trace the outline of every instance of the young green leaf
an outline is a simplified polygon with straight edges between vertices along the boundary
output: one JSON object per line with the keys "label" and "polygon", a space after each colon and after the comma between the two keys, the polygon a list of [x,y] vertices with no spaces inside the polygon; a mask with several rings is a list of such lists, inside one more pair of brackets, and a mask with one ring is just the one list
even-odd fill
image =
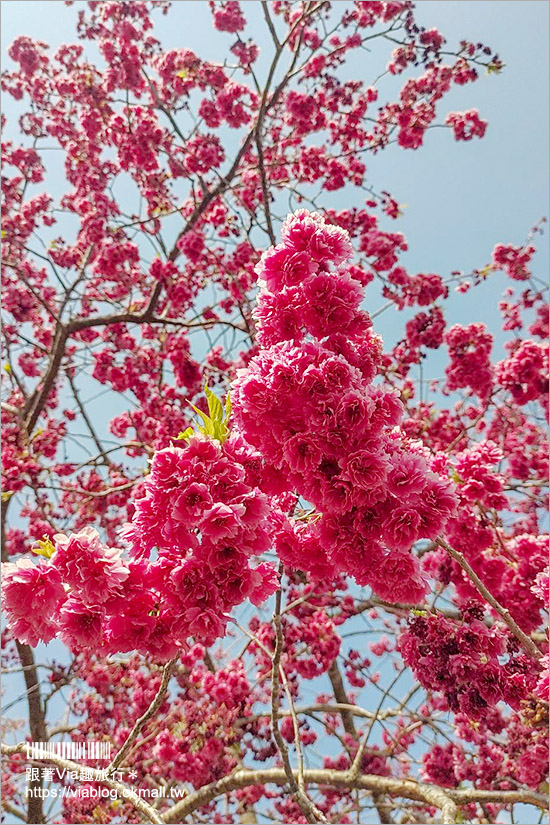
{"label": "young green leaf", "polygon": [[187,440],[192,436],[194,431],[192,427],[189,427],[185,429],[186,430],[180,432],[176,438],[178,439],[176,440]]}
{"label": "young green leaf", "polygon": [[42,556],[49,560],[55,552],[55,547],[51,540],[45,535],[42,540],[37,540],[31,550],[34,554]]}

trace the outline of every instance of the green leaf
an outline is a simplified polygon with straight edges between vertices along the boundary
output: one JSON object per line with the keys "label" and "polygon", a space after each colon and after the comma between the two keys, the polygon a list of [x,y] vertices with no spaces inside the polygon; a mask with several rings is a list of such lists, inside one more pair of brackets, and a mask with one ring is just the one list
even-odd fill
{"label": "green leaf", "polygon": [[45,535],[42,540],[38,540],[34,543],[38,546],[34,546],[30,549],[34,554],[42,556],[48,559],[52,557],[55,552],[55,547],[49,538]]}
{"label": "green leaf", "polygon": [[14,494],[14,491],[2,491],[1,494],[1,502],[4,503],[8,501]]}
{"label": "green leaf", "polygon": [[200,416],[204,423],[202,427],[199,425],[198,429],[206,435],[214,435],[214,429],[212,419],[205,413],[192,404],[190,404],[193,410]]}
{"label": "green leaf", "polygon": [[[202,426],[198,424],[198,430],[205,435],[217,440],[223,444],[228,437],[230,432],[227,423],[231,413],[231,403],[229,394],[228,392],[224,406],[220,400],[206,384],[205,389],[205,394],[207,399],[209,415],[207,414],[191,403],[189,404],[202,421]],[[191,427],[179,434],[178,438],[187,438],[193,431]]]}
{"label": "green leaf", "polygon": [[212,421],[221,423],[223,421],[224,413],[223,407],[221,402],[215,394],[209,389],[208,385],[205,385],[205,393],[207,398],[209,411]]}
{"label": "green leaf", "polygon": [[187,440],[192,436],[194,431],[192,427],[189,427],[185,429],[186,430],[180,432],[176,438],[178,439],[176,440]]}

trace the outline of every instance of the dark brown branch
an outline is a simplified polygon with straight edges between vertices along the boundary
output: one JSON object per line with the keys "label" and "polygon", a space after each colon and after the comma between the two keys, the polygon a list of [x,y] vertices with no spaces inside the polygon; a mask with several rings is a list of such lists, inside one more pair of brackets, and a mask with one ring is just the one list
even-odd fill
{"label": "dark brown branch", "polygon": [[69,328],[58,322],[55,334],[52,349],[52,357],[41,382],[27,401],[23,409],[27,434],[31,434],[46,402],[56,379],[63,358],[65,354],[65,347],[69,334]]}
{"label": "dark brown branch", "polygon": [[[24,675],[29,716],[29,730],[32,742],[47,742],[48,736],[45,721],[45,717],[34,658],[34,654],[32,648],[16,639],[17,652],[22,666]],[[28,784],[29,790],[27,808],[27,823],[34,825],[44,822],[42,799],[40,795],[43,783],[41,774],[37,779],[30,780]]]}
{"label": "dark brown branch", "polygon": [[[351,704],[347,695],[339,668],[336,658],[327,672],[330,679],[336,701],[339,705],[348,706]],[[356,739],[357,733],[352,712],[346,708],[341,708],[340,713],[345,731]]]}
{"label": "dark brown branch", "polygon": [[[29,718],[29,733],[33,742],[46,742],[48,738],[38,676],[32,648],[16,639],[16,648],[25,680],[27,702]],[[44,822],[42,799],[39,792],[42,788],[42,776],[40,778],[29,781],[28,788],[33,790],[28,796],[27,815],[27,822],[36,825]],[[1,537],[1,556],[3,562],[9,561],[5,539],[5,528],[8,508],[10,501],[2,502]]]}

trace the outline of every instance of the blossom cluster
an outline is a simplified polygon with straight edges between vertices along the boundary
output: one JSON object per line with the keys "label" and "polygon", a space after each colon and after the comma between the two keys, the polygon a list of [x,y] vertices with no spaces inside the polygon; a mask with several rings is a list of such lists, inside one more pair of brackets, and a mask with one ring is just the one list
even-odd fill
{"label": "blossom cluster", "polygon": [[515,246],[511,244],[498,244],[493,248],[492,258],[493,264],[497,267],[502,268],[511,279],[521,281],[528,280],[531,276],[531,271],[529,267],[532,258],[536,250],[534,246],[530,244],[523,247]]}
{"label": "blossom cluster", "polygon": [[383,597],[408,587],[409,599],[422,597],[426,586],[410,548],[418,538],[435,538],[454,509],[455,500],[449,480],[435,473],[420,447],[404,442],[397,427],[404,411],[396,393],[373,383],[381,356],[381,339],[373,332],[369,316],[360,306],[364,292],[358,268],[345,266],[352,253],[347,232],[302,209],[284,221],[281,243],[264,254],[258,268],[260,290],[256,312],[260,351],[238,375],[234,385],[235,418],[246,439],[259,450],[268,465],[276,469],[289,490],[294,490],[322,515],[308,531],[308,542],[298,541],[303,552],[313,540],[317,551],[298,554],[283,550],[281,558],[302,569],[319,572],[319,549],[324,551],[334,570],[352,574],[360,584],[369,583]]}
{"label": "blossom cluster", "polygon": [[469,141],[475,136],[481,138],[484,136],[487,126],[487,122],[481,119],[476,109],[464,112],[453,112],[448,115],[445,122],[451,126],[456,140]]}
{"label": "blossom cluster", "polygon": [[549,349],[547,341],[539,343],[529,339],[512,344],[510,357],[496,365],[496,376],[501,386],[509,390],[516,404],[523,405],[531,401],[539,401],[547,413],[548,409],[549,368]]}
{"label": "blossom cluster", "polygon": [[[456,713],[456,729],[460,739],[456,742],[436,746],[423,757],[423,774],[425,779],[443,787],[456,787],[465,782],[470,782],[480,788],[503,782],[501,777],[507,777],[506,781],[518,782],[536,790],[546,781],[548,767],[548,749],[546,725],[544,721],[537,729],[519,714],[514,714],[508,722],[509,736],[505,741],[500,735],[506,722],[496,708],[486,711],[485,716],[474,721],[462,712]],[[472,756],[472,745],[475,750]]]}
{"label": "blossom cluster", "polygon": [[261,555],[270,545],[270,523],[266,496],[250,483],[249,472],[239,458],[253,462],[254,454],[237,439],[222,444],[198,434],[157,452],[134,505],[134,517],[124,534],[131,544],[130,559],[122,559],[122,551],[103,545],[95,529],[86,528],[70,536],[54,535],[50,562],[35,564],[26,558],[4,565],[2,587],[6,612],[12,630],[18,638],[34,646],[40,639],[46,642],[58,635],[71,649],[110,652],[137,650],[161,659],[169,658],[192,637],[207,644],[223,634],[230,609],[248,598],[258,605],[278,587],[277,571],[269,564],[250,565],[251,557]]}
{"label": "blossom cluster", "polygon": [[449,350],[450,363],[446,368],[447,381],[446,385],[448,390],[453,390],[461,388],[469,388],[482,400],[486,400],[491,392],[493,384],[493,371],[490,360],[493,340],[492,334],[487,331],[485,324],[478,322],[463,326],[455,324],[446,331],[444,338]]}
{"label": "blossom cluster", "polygon": [[[489,628],[483,621],[483,609],[474,603],[463,608],[463,624],[457,624],[440,615],[419,615],[413,617],[399,639],[399,649],[406,664],[410,666],[424,688],[444,694],[449,710],[458,711],[473,719],[484,718],[488,708],[496,706],[499,701],[504,701],[516,709],[527,692],[534,687],[537,680],[537,670],[530,658],[518,653],[512,641],[498,628]],[[504,665],[500,662],[505,653],[508,660]]]}

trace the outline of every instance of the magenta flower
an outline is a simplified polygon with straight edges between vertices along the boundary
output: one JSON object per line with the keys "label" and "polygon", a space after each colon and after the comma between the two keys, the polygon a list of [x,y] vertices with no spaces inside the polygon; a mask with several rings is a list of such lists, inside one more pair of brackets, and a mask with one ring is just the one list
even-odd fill
{"label": "magenta flower", "polygon": [[172,509],[172,515],[174,519],[184,522],[194,522],[202,516],[212,503],[212,499],[208,487],[204,484],[193,482],[187,486],[175,500]]}
{"label": "magenta flower", "polygon": [[200,529],[202,534],[208,537],[213,541],[218,541],[222,539],[231,539],[238,535],[240,529],[242,529],[242,517],[245,511],[245,507],[241,504],[235,504],[229,505],[218,502],[210,509],[204,513],[204,517],[200,523]]}
{"label": "magenta flower", "polygon": [[121,550],[105,546],[100,542],[99,535],[95,529],[87,527],[69,537],[59,533],[54,536],[56,551],[52,561],[63,579],[86,604],[101,604],[121,591],[121,586],[130,573],[121,559]]}
{"label": "magenta flower", "polygon": [[100,649],[102,638],[102,625],[105,613],[101,607],[88,607],[77,597],[72,596],[66,600],[61,610],[59,622],[59,635],[62,641],[74,650],[87,650],[93,653]]}
{"label": "magenta flower", "polygon": [[21,641],[34,647],[40,640],[47,642],[54,638],[58,628],[59,610],[66,596],[59,572],[52,564],[34,564],[29,558],[23,558],[14,563],[3,563],[1,588],[3,606],[8,618],[8,623],[14,634]]}

